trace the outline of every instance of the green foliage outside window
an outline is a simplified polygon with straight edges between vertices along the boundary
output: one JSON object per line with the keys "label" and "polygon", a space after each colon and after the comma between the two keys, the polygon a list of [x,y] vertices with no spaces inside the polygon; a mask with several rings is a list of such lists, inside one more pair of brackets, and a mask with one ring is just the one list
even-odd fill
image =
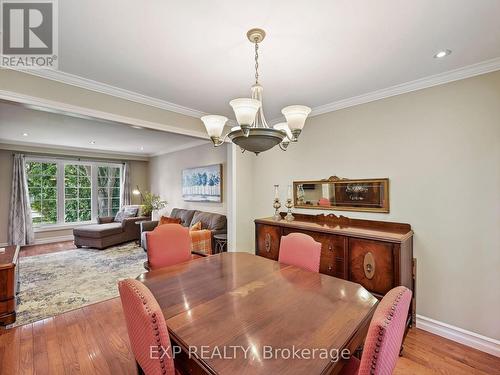
{"label": "green foliage outside window", "polygon": [[[26,171],[33,224],[37,225],[48,224],[55,224],[59,222],[71,223],[76,222],[86,222],[92,220],[92,206],[96,205],[98,216],[114,216],[118,211],[120,207],[120,166],[100,165],[68,164],[63,161],[35,161],[27,160],[26,165]],[[96,185],[97,197],[92,193],[92,184]],[[59,209],[64,216],[58,217],[58,206],[63,206]],[[58,201],[58,189],[60,189],[60,196],[64,198]],[[59,174],[62,178],[58,182],[58,168],[60,168]],[[91,174],[95,167],[97,176]]]}
{"label": "green foliage outside window", "polygon": [[72,222],[91,221],[91,165],[73,165],[67,164],[64,169],[65,204],[64,211],[64,222]]}
{"label": "green foliage outside window", "polygon": [[98,216],[115,216],[120,207],[120,167],[99,166],[97,173],[98,175],[97,179],[98,185]]}
{"label": "green foliage outside window", "polygon": [[32,211],[32,219],[34,224],[51,224],[57,222],[57,164],[53,163],[29,162],[26,165],[26,170],[31,209]]}

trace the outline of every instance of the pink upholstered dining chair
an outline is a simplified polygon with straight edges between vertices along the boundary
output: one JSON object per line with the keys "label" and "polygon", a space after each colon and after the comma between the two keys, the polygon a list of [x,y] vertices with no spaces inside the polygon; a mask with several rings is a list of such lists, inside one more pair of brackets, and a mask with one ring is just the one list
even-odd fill
{"label": "pink upholstered dining chair", "polygon": [[320,259],[321,253],[321,243],[315,241],[312,237],[302,233],[291,233],[281,238],[279,253],[279,262],[295,266],[314,272],[319,272]]}
{"label": "pink upholstered dining chair", "polygon": [[160,307],[158,303],[148,288],[139,281],[132,279],[126,279],[119,282],[118,286],[132,351],[136,360],[140,374],[153,375],[172,375],[176,374],[173,360],[169,335],[164,317]]}
{"label": "pink upholstered dining chair", "polygon": [[184,262],[191,259],[191,239],[189,233],[189,229],[179,224],[165,224],[157,226],[153,231],[146,233],[147,246],[148,266],[152,270]]}
{"label": "pink upholstered dining chair", "polygon": [[342,375],[389,375],[393,373],[400,351],[405,329],[409,306],[411,301],[412,293],[408,288],[401,286],[389,291],[383,298],[377,308],[371,321],[365,342],[361,360],[352,356],[341,372]]}

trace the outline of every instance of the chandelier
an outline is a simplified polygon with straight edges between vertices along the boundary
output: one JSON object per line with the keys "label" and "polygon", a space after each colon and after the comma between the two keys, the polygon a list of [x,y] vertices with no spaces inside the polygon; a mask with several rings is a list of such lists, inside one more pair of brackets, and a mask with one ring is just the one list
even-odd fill
{"label": "chandelier", "polygon": [[285,116],[286,122],[280,123],[271,127],[267,124],[264,114],[262,102],[263,87],[259,83],[259,66],[258,57],[259,44],[263,41],[266,35],[263,29],[254,28],[247,32],[247,37],[255,46],[255,83],[251,88],[251,98],[241,98],[233,99],[229,103],[233,109],[239,126],[232,127],[230,132],[223,137],[222,134],[228,117],[217,115],[209,115],[201,117],[207,132],[215,147],[223,145],[227,137],[244,151],[247,150],[257,155],[278,145],[285,152],[291,141],[296,143],[304,125],[307,117],[311,111],[309,107],[301,105],[293,105],[283,108],[281,112]]}

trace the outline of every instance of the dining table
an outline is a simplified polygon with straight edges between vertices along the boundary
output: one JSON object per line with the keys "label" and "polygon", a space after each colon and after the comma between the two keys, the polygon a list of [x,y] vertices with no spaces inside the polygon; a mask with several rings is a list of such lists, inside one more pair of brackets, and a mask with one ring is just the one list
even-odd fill
{"label": "dining table", "polygon": [[330,276],[305,270],[245,252],[226,252],[143,273],[136,278],[147,286],[157,300],[165,318],[172,344],[175,366],[183,373],[194,374],[337,374],[358,349],[365,339],[372,316],[379,301],[359,284]]}

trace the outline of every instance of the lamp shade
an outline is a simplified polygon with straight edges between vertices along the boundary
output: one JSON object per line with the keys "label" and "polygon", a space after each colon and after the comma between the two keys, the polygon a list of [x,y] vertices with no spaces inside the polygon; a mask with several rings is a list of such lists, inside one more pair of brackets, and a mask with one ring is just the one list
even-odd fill
{"label": "lamp shade", "polygon": [[230,104],[235,114],[237,120],[240,126],[250,126],[254,122],[256,114],[261,104],[260,100],[249,98],[239,98],[230,101],[229,105]]}
{"label": "lamp shade", "polygon": [[285,132],[287,136],[286,138],[289,140],[293,137],[287,123],[285,122],[281,123],[279,123],[273,126],[275,130],[276,129]]}
{"label": "lamp shade", "polygon": [[304,127],[305,121],[311,110],[309,107],[300,105],[291,105],[293,106],[288,106],[282,109],[282,113],[285,117],[287,121],[288,126],[291,131],[296,130],[300,130]]}
{"label": "lamp shade", "polygon": [[224,127],[224,126],[228,119],[224,116],[216,115],[208,115],[206,116],[200,117],[204,124],[208,134],[211,138],[213,137],[217,137],[217,138],[221,137]]}

